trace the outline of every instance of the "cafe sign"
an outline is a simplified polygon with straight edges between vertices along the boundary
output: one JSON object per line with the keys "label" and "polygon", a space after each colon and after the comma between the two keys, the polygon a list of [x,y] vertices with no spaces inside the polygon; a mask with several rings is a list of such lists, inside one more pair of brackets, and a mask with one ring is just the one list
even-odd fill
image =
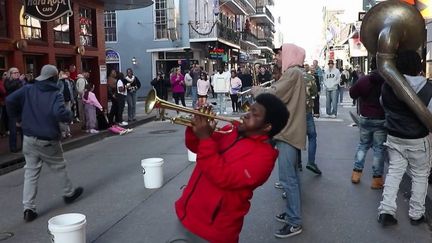
{"label": "cafe sign", "polygon": [[42,21],[52,21],[66,14],[70,17],[73,13],[70,2],[70,0],[24,0],[25,11],[24,15],[33,17]]}

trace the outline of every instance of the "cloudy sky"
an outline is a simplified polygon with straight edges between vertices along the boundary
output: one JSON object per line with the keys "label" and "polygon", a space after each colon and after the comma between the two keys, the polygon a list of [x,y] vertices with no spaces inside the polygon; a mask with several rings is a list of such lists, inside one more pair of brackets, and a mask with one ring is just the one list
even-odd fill
{"label": "cloudy sky", "polygon": [[316,59],[318,51],[322,46],[323,32],[322,28],[323,20],[323,15],[322,10],[325,5],[329,9],[339,10],[340,9],[345,10],[345,14],[343,17],[346,22],[353,22],[357,20],[358,12],[361,11],[362,5],[362,0],[290,0],[275,0],[275,7],[272,9],[275,16],[281,16],[283,34],[285,43],[294,43],[306,49],[307,55],[307,60]]}

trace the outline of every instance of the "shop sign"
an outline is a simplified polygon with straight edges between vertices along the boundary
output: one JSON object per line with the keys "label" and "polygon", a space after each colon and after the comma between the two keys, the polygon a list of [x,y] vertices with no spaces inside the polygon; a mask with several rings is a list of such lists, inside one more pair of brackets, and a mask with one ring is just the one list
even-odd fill
{"label": "shop sign", "polygon": [[70,0],[24,0],[24,4],[25,10],[24,15],[33,17],[42,21],[52,21],[66,14],[70,17],[73,13],[70,2]]}
{"label": "shop sign", "polygon": [[223,59],[226,54],[225,55],[225,50],[221,48],[217,48],[213,49],[209,51],[209,55],[210,59]]}
{"label": "shop sign", "polygon": [[106,51],[106,63],[118,63],[120,60],[119,52],[118,54],[116,51],[109,49],[107,50]]}

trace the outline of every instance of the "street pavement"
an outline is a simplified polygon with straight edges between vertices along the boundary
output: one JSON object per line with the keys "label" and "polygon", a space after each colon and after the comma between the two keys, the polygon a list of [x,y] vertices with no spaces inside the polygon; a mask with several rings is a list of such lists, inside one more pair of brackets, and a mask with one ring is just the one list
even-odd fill
{"label": "street pavement", "polygon": [[[73,212],[85,214],[87,218],[87,241],[101,243],[137,242],[152,243],[162,243],[169,239],[176,225],[177,220],[175,214],[173,204],[180,195],[182,186],[186,184],[195,163],[187,161],[187,151],[184,144],[184,127],[160,121],[154,121],[135,128],[133,132],[127,135],[106,137],[102,140],[64,153],[68,163],[68,171],[74,184],[83,186],[85,190],[83,196],[73,204],[65,205],[61,197],[61,189],[55,174],[44,167],[40,177],[37,201],[39,217],[31,223],[25,223],[22,218],[22,198],[23,168],[0,177],[0,233],[9,232],[14,235],[3,242],[48,242],[47,223],[50,218],[60,214]],[[346,99],[339,107],[338,119],[320,118],[316,120],[318,136],[317,163],[323,172],[323,176],[316,176],[305,168],[300,172],[302,192],[303,233],[288,239],[275,239],[272,233],[283,225],[275,220],[274,216],[283,211],[285,201],[281,197],[282,191],[274,188],[278,172],[276,166],[268,181],[255,191],[250,212],[246,217],[240,239],[241,243],[307,242],[432,242],[432,233],[427,225],[411,226],[409,222],[407,199],[401,192],[398,198],[398,226],[383,229],[377,222],[377,209],[381,196],[381,190],[370,190],[371,174],[371,157],[369,152],[361,184],[353,185],[350,181],[353,159],[358,139],[358,127],[353,127],[348,112],[355,109],[350,105],[350,100]],[[140,161],[152,157],[163,158],[164,185],[158,189],[145,189]],[[303,165],[307,163],[307,152],[302,151]],[[326,99],[321,97],[322,108]]]}

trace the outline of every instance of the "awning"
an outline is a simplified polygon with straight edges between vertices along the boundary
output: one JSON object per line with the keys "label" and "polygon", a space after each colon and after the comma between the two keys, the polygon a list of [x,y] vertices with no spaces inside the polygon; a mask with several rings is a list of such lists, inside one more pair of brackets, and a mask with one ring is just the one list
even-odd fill
{"label": "awning", "polygon": [[166,47],[168,48],[163,48],[147,49],[146,51],[147,53],[162,52],[185,52],[186,49],[190,49],[190,47]]}
{"label": "awning", "polygon": [[154,1],[150,0],[99,0],[105,4],[105,10],[127,10],[131,9],[144,8],[152,5]]}

